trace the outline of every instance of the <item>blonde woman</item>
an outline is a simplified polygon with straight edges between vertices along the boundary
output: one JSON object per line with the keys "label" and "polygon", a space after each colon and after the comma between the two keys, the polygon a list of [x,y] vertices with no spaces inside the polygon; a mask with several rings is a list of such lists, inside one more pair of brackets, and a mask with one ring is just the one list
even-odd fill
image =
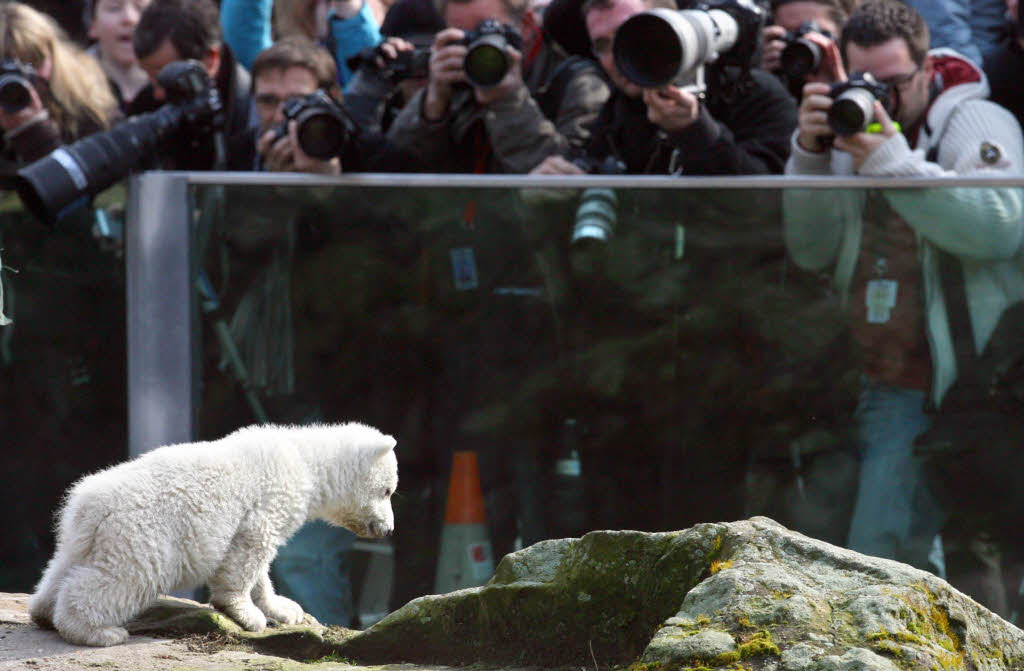
{"label": "blonde woman", "polygon": [[70,41],[53,19],[20,2],[2,2],[0,6],[0,55],[8,72],[24,78],[11,89],[0,89],[0,127],[3,131],[2,172],[37,159],[63,144],[108,127],[117,114],[117,105],[104,72],[95,60]]}

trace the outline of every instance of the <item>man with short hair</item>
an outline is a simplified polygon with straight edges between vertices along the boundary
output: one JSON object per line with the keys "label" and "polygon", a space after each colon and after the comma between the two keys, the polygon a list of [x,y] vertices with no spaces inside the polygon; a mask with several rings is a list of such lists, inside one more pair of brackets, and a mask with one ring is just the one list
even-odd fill
{"label": "man with short hair", "polygon": [[[864,382],[855,418],[861,458],[860,484],[847,544],[855,550],[928,568],[934,537],[943,525],[944,510],[929,493],[912,443],[932,422],[927,407],[938,407],[958,374],[953,333],[967,315],[958,315],[948,287],[962,286],[973,340],[981,351],[1006,307],[1024,296],[1024,276],[1014,258],[1024,237],[1022,195],[1017,188],[941,188],[905,190],[790,190],[783,193],[786,245],[797,265],[812,271],[832,270],[834,282],[849,313],[851,333],[862,354]],[[868,73],[891,89],[891,107],[875,99],[872,110],[875,128],[837,137],[827,120],[833,102],[828,82],[805,85],[787,175],[856,175],[877,177],[1006,176],[1021,174],[1024,158],[1020,127],[1010,113],[985,99],[989,88],[982,71],[957,53],[943,49],[929,50],[929,30],[919,13],[896,0],[867,0],[852,12],[830,57],[835,81],[847,79],[838,53],[850,72]]]}
{"label": "man with short hair", "polygon": [[[586,0],[581,7],[593,53],[616,88],[595,122],[586,147],[587,154],[598,160],[613,156],[624,164],[628,173],[700,175],[781,173],[788,153],[788,138],[796,124],[796,112],[793,100],[778,80],[767,72],[753,68],[727,83],[731,92],[725,96],[721,89],[726,80],[714,64],[705,65],[709,81],[705,95],[672,84],[646,89],[629,80],[620,72],[613,55],[615,35],[620,26],[633,16],[657,7],[676,7],[670,0]],[[559,155],[545,161],[534,172],[549,174],[575,174],[583,171]]]}
{"label": "man with short hair", "polygon": [[[218,6],[211,0],[154,0],[143,12],[133,36],[133,45],[140,65],[150,78],[150,84],[139,93],[127,109],[129,115],[153,111],[165,103],[165,93],[157,82],[158,75],[165,66],[173,62],[192,59],[201,63],[219,92],[225,115],[225,136],[230,137],[250,126],[253,120],[249,74],[235,59],[229,47],[221,41]],[[209,169],[215,166],[211,142],[193,139],[193,143],[182,143],[169,159],[174,167],[180,169]]]}
{"label": "man with short hair", "polygon": [[[608,88],[597,69],[578,58],[568,58],[544,38],[536,15],[525,0],[440,0],[438,12],[448,27],[435,35],[426,87],[412,98],[395,120],[387,135],[396,145],[419,157],[422,169],[434,172],[481,172],[526,173],[547,156],[584,143],[587,137],[586,125],[592,121],[608,96]],[[476,30],[484,19],[496,20],[522,35],[522,49],[511,46],[504,51],[509,65],[505,76],[493,86],[471,85],[463,66],[468,48],[462,42],[467,33]]]}
{"label": "man with short hair", "polygon": [[321,161],[308,156],[295,142],[294,129],[285,126],[286,134],[279,133],[285,121],[284,106],[290,99],[306,97],[320,89],[333,97],[339,96],[335,62],[329,52],[305,39],[292,37],[283,39],[257,54],[252,66],[253,98],[259,122],[257,127],[244,134],[244,144],[253,154],[241,153],[237,162],[239,169],[304,172],[337,175],[343,170],[340,156]]}

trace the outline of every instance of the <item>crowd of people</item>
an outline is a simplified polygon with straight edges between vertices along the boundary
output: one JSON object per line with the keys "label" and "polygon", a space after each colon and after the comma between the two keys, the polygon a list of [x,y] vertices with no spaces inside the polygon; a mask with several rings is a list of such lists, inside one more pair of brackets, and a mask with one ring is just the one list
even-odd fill
{"label": "crowd of people", "polygon": [[[167,104],[175,94],[161,75],[172,62],[196,61],[220,94],[225,152],[191,128],[156,153],[145,167],[315,173],[402,172],[571,175],[597,172],[636,175],[832,175],[894,177],[1024,176],[1023,33],[1017,0],[792,0],[707,2],[693,8],[668,0],[99,0],[76,3],[0,2],[1,73],[20,77],[25,100],[11,101],[0,87],[1,173],[11,174],[49,152]],[[930,488],[923,458],[915,447],[970,362],[958,356],[958,334],[966,331],[976,355],[983,354],[1007,309],[1024,299],[1024,200],[1018,187],[890,191],[793,189],[782,193],[781,213],[786,252],[800,269],[827,274],[845,309],[849,335],[858,348],[862,377],[854,422],[860,472],[846,545],[944,574],[994,610],[1008,616],[1018,587],[1010,551],[1001,564],[984,528],[949,524],[954,507]],[[509,250],[537,250],[530,232],[512,224],[499,245],[478,221],[508,219],[500,204],[469,200],[458,228],[440,246],[451,252],[455,290],[480,290],[479,312],[506,329],[497,349],[487,328],[460,332],[457,346],[438,358],[437,380],[450,382],[451,405],[487,386],[495,369],[513,374],[538,352],[525,350],[547,326],[537,314],[538,270],[505,263]],[[331,595],[349,591],[341,557],[353,538],[325,527],[308,527],[282,553],[274,579],[321,621],[349,625],[352,607]],[[734,40],[667,74],[652,33],[641,55],[627,53],[621,29],[638,17],[678,10],[696,27],[727,21],[735,31]],[[269,234],[279,251],[257,277],[235,276],[233,336],[251,345],[255,302],[280,292],[301,221],[292,221]],[[330,118],[343,136],[337,147],[324,151],[304,133],[302,109]],[[531,473],[536,455],[510,440],[513,464],[497,465],[484,453],[482,466]],[[287,352],[290,345],[279,330],[263,325],[260,352]],[[526,543],[544,536],[524,521],[537,515],[521,502],[518,533]],[[445,443],[473,446],[460,422],[439,430]],[[959,315],[944,275],[957,277],[967,310]],[[229,254],[246,256],[245,242],[228,232]],[[292,393],[287,370],[266,382]],[[643,487],[642,482],[623,476],[620,487]]]}

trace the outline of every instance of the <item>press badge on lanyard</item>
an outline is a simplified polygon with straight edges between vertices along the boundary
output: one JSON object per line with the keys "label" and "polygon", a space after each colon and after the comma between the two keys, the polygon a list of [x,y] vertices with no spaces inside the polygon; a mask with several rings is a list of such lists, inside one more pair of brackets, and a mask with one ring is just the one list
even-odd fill
{"label": "press badge on lanyard", "polygon": [[474,251],[472,247],[460,247],[450,249],[450,256],[452,265],[453,281],[456,290],[460,291],[476,289],[479,283]]}
{"label": "press badge on lanyard", "polygon": [[865,296],[867,322],[873,324],[883,324],[888,322],[891,316],[891,312],[897,303],[898,281],[879,278],[886,273],[887,265],[885,259],[880,258],[876,261],[875,270],[876,278],[868,281]]}

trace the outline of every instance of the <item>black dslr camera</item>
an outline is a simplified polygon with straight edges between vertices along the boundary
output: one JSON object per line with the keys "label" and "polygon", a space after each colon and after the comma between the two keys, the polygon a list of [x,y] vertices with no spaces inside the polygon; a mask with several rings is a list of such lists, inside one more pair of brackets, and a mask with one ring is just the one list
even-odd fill
{"label": "black dslr camera", "polygon": [[342,106],[321,89],[306,96],[290,98],[283,106],[284,121],[275,130],[277,138],[286,136],[288,132],[288,123],[293,120],[297,122],[297,135],[299,145],[303,152],[316,159],[325,160],[341,155],[357,136],[357,127]]}
{"label": "black dslr camera", "polygon": [[496,86],[506,75],[511,64],[508,52],[509,47],[519,50],[522,46],[522,38],[515,28],[492,19],[485,19],[472,31],[467,32],[460,43],[468,48],[463,64],[467,78],[475,87],[486,88]]}
{"label": "black dslr camera", "polygon": [[24,205],[42,221],[52,222],[119,180],[147,165],[156,157],[180,147],[190,151],[197,146],[208,146],[212,137],[216,153],[222,153],[223,143],[217,140],[224,128],[224,108],[218,92],[202,64],[197,61],[178,61],[166,65],[158,75],[158,83],[166,92],[168,102],[155,111],[129,117],[109,130],[91,135],[59,148],[33,163],[18,170],[14,183]]}
{"label": "black dslr camera", "polygon": [[387,62],[386,70],[388,78],[395,82],[407,79],[424,78],[428,76],[431,51],[429,46],[417,46],[411,51],[400,51],[394,60]]}
{"label": "black dslr camera", "polygon": [[348,59],[346,63],[353,72],[363,67],[369,68],[393,83],[414,78],[424,78],[428,76],[431,48],[429,44],[414,44],[414,50],[398,51],[396,58],[389,58],[381,45],[366,49]]}
{"label": "black dslr camera", "polygon": [[781,69],[791,81],[800,81],[809,75],[817,71],[820,66],[822,57],[822,48],[817,44],[807,39],[805,35],[812,32],[820,34],[830,39],[834,38],[829,31],[823,30],[813,21],[801,23],[797,30],[792,32],[787,32],[783,39],[786,45],[780,55]]}
{"label": "black dslr camera", "polygon": [[36,76],[36,71],[31,65],[22,63],[17,60],[12,59],[0,61],[0,109],[9,114],[17,114],[31,103],[31,92],[34,87],[33,82]]}
{"label": "black dslr camera", "polygon": [[838,136],[850,136],[866,130],[875,120],[873,106],[875,100],[880,100],[889,114],[893,113],[893,99],[890,86],[877,81],[870,73],[853,73],[847,81],[832,83],[829,95],[834,101],[827,113],[828,124]]}

